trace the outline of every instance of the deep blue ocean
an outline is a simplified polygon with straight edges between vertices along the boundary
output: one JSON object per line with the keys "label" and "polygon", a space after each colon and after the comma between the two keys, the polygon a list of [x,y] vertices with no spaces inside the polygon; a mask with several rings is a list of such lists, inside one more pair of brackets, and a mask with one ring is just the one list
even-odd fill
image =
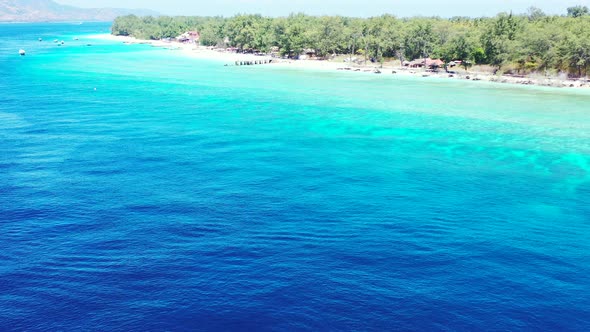
{"label": "deep blue ocean", "polygon": [[[224,67],[222,62],[190,58],[177,51],[96,39],[89,35],[108,33],[109,24],[0,24],[0,331],[561,331],[590,331],[590,91],[516,86],[426,78],[289,69],[270,66]],[[53,40],[66,41],[60,47]]]}

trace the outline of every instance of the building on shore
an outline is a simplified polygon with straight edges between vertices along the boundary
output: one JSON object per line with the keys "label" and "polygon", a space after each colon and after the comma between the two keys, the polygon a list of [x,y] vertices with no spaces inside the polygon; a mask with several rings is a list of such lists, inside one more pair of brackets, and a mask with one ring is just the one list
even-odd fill
{"label": "building on shore", "polygon": [[407,67],[414,68],[426,68],[433,69],[440,68],[444,66],[445,62],[440,59],[437,59],[426,58],[422,59],[417,59],[410,62],[404,61],[403,65]]}
{"label": "building on shore", "polygon": [[197,31],[188,31],[175,38],[177,41],[182,43],[191,44],[198,44],[200,40],[200,33]]}

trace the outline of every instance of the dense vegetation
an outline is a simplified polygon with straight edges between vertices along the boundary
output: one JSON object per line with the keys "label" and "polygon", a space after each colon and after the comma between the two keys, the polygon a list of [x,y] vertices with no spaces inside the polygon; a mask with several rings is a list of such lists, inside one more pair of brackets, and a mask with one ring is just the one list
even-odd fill
{"label": "dense vegetation", "polygon": [[307,49],[314,49],[318,56],[327,57],[336,54],[348,54],[353,53],[377,59],[392,58],[410,60],[425,57],[440,58],[445,61],[462,60],[469,64],[489,65],[507,72],[529,73],[535,72],[556,74],[562,72],[575,77],[587,76],[590,65],[590,16],[587,7],[578,6],[567,9],[567,16],[550,16],[535,8],[530,8],[527,14],[517,15],[503,13],[491,18],[477,18],[457,17],[449,19],[437,18],[398,18],[388,15],[369,18],[355,18],[332,16],[313,17],[302,14],[293,14],[287,17],[271,18],[258,15],[238,15],[230,18],[214,17],[144,17],[128,16],[117,18],[112,27],[112,34],[148,39],[175,37],[188,30],[198,30],[201,34],[200,44],[210,46],[232,46],[242,50],[253,49],[267,52],[277,48],[282,55],[295,57]]}

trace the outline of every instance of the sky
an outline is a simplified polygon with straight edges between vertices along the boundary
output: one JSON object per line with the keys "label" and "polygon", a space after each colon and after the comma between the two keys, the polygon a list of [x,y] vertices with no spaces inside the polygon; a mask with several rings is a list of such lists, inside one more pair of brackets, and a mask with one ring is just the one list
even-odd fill
{"label": "sky", "polygon": [[267,16],[284,16],[294,12],[301,12],[313,15],[338,15],[364,17],[381,15],[387,13],[400,17],[415,16],[439,16],[443,17],[462,16],[478,17],[483,16],[493,16],[500,12],[508,12],[523,13],[531,6],[537,7],[550,14],[565,14],[567,7],[578,5],[585,5],[590,7],[590,0],[416,0],[307,0],[55,0],[56,2],[81,7],[106,7],[151,9],[165,15],[230,16],[239,13],[255,13]]}

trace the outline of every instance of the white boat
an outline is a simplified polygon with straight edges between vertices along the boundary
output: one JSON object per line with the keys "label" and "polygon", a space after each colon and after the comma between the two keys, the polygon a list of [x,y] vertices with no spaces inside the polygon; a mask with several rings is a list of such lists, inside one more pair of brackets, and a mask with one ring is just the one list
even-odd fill
{"label": "white boat", "polygon": [[58,43],[58,40],[56,39],[55,38],[54,43]]}
{"label": "white boat", "polygon": [[62,45],[66,43],[62,40],[61,43]]}
{"label": "white boat", "polygon": [[44,40],[41,38],[38,39],[40,43],[41,42]]}
{"label": "white boat", "polygon": [[26,54],[25,50],[21,49],[20,48],[19,53],[22,57],[23,56]]}

